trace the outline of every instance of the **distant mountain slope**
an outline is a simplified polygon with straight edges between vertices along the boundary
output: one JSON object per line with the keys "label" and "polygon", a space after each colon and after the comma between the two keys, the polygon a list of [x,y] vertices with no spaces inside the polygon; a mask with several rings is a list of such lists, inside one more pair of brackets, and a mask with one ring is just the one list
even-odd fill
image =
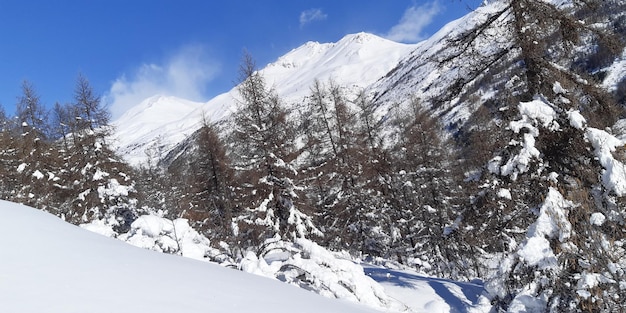
{"label": "distant mountain slope", "polygon": [[[330,79],[347,88],[348,92],[354,93],[378,80],[396,66],[398,62],[415,49],[416,45],[399,44],[367,33],[359,33],[346,36],[336,43],[325,43],[309,42],[289,52],[261,70],[269,86],[273,86],[279,95],[289,104],[301,103],[315,80],[326,81]],[[113,123],[117,130],[115,138],[119,153],[128,161],[134,165],[156,160],[163,156],[178,143],[198,129],[203,115],[212,120],[219,120],[236,108],[238,94],[236,87],[226,93],[221,94],[205,103],[198,103],[172,97],[156,96],[149,98],[132,108]]]}
{"label": "distant mountain slope", "polygon": [[0,200],[0,244],[6,252],[0,259],[0,312],[64,312],[230,312],[373,312],[373,310],[358,305],[331,299],[279,282],[212,264],[136,248],[115,239],[107,238],[69,224],[47,213],[25,206]]}
{"label": "distant mountain slope", "polygon": [[[513,63],[514,53],[505,53],[510,42],[496,38],[505,38],[506,28],[492,27],[470,47],[463,41],[473,36],[468,32],[497,14],[507,2],[496,1],[487,3],[457,20],[451,22],[431,37],[417,44],[411,45],[400,44],[366,33],[350,34],[335,43],[309,42],[289,52],[261,70],[268,85],[274,88],[288,105],[298,105],[309,93],[309,89],[316,78],[323,82],[331,78],[344,88],[352,95],[364,88],[374,97],[382,115],[392,106],[416,98],[435,115],[441,117],[445,126],[452,131],[459,130],[480,106],[504,89],[507,82],[517,75],[507,70]],[[204,113],[210,120],[218,120],[232,112],[236,108],[238,91],[234,88],[204,103],[196,103],[172,97],[152,97],[133,108],[116,121],[118,152],[133,165],[161,159],[177,145],[199,128],[199,122]],[[608,68],[603,87],[614,90],[624,77],[626,69],[623,53],[622,59]],[[468,56],[464,49],[475,49],[479,57]],[[500,52],[502,57],[492,65],[481,61],[497,58]],[[506,24],[506,16],[495,21],[493,25]]]}
{"label": "distant mountain slope", "polygon": [[[455,84],[460,81],[470,84],[474,77],[465,76],[468,68],[476,67],[475,61],[470,59],[460,59],[453,63],[444,64],[443,60],[454,54],[456,48],[452,47],[454,40],[468,30],[485,21],[490,15],[501,9],[503,2],[495,2],[482,6],[462,17],[445,25],[442,29],[432,36],[419,44],[416,49],[386,76],[371,86],[370,90],[376,94],[376,101],[383,106],[387,106],[406,101],[417,96],[434,114],[441,115],[445,124],[450,124],[467,119],[477,104],[460,105],[460,99],[452,99],[443,103],[436,103],[435,99],[450,90],[455,88]],[[499,43],[495,42],[483,42],[482,53],[486,55],[497,49]],[[498,38],[498,34],[494,33],[494,38]]]}
{"label": "distant mountain slope", "polygon": [[[372,93],[383,114],[392,106],[418,97],[422,105],[431,110],[432,114],[440,117],[447,128],[452,131],[459,130],[475,111],[479,107],[487,101],[502,95],[504,90],[508,89],[507,83],[516,80],[519,73],[515,71],[519,50],[511,45],[512,40],[506,25],[510,19],[510,15],[506,14],[507,1],[490,1],[464,16],[447,24],[438,32],[424,41],[383,78],[372,84],[368,90]],[[621,57],[612,64],[595,72],[604,72],[603,87],[610,91],[615,91],[620,83],[624,84],[626,73],[626,50]],[[616,23],[620,20],[625,20],[624,13],[617,10],[609,19]],[[586,49],[595,49],[592,42]],[[481,29],[482,25],[490,24],[489,28]]]}

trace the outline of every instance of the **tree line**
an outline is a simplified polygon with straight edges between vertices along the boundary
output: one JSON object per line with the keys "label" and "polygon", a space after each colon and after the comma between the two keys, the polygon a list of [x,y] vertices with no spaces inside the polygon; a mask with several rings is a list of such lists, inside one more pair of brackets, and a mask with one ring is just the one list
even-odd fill
{"label": "tree line", "polygon": [[288,105],[269,87],[257,69],[251,56],[245,55],[241,64],[239,90],[241,97],[235,113],[224,121],[214,122],[203,116],[201,128],[187,140],[189,151],[167,163],[134,168],[125,163],[111,148],[110,139],[113,130],[109,123],[110,115],[84,76],[78,76],[72,103],[57,104],[48,112],[31,82],[24,81],[14,117],[1,116],[2,167],[0,192],[3,199],[26,204],[50,212],[76,225],[101,220],[118,234],[126,232],[137,216],[159,211],[171,218],[183,217],[234,259],[242,257],[247,250],[259,248],[268,238],[279,237],[288,240],[306,236],[331,249],[395,259],[403,263],[430,266],[443,270],[449,258],[442,243],[444,228],[454,216],[455,173],[452,169],[456,159],[455,148],[441,131],[442,126],[421,107],[419,99],[412,99],[408,105],[397,105],[389,116],[378,116],[375,103],[363,92],[352,100],[347,96],[343,87],[332,81],[314,83],[304,104],[299,106]]}
{"label": "tree line", "polygon": [[334,250],[346,250],[356,254],[393,258],[406,264],[419,263],[443,270],[448,262],[443,233],[445,227],[454,216],[456,191],[454,164],[457,160],[454,146],[443,132],[440,123],[421,107],[419,99],[414,99],[407,105],[398,105],[389,116],[377,116],[376,104],[363,92],[353,99],[349,98],[343,87],[332,81],[315,81],[303,105],[288,105],[268,86],[249,55],[245,55],[240,70],[241,82],[238,88],[241,97],[235,112],[225,120],[213,123],[205,116],[199,130],[176,153],[179,157],[160,166],[143,168],[138,189],[153,193],[146,201],[150,207],[169,212],[172,217],[185,216],[213,242],[221,242],[234,257],[243,250],[258,247],[267,239],[278,236],[286,241],[304,236]]}
{"label": "tree line", "polygon": [[2,127],[0,134],[2,167],[0,169],[2,184],[0,191],[3,199],[26,204],[53,213],[74,224],[86,223],[95,220],[108,220],[119,232],[128,229],[133,218],[137,213],[135,183],[133,179],[133,170],[116,155],[108,143],[109,136],[112,130],[109,124],[109,113],[103,105],[100,98],[93,90],[86,77],[81,75],[77,78],[72,102],[65,104],[56,103],[50,112],[43,104],[32,83],[25,81],[22,85],[22,94],[18,98],[14,117],[7,117],[3,109],[0,115],[0,123]]}

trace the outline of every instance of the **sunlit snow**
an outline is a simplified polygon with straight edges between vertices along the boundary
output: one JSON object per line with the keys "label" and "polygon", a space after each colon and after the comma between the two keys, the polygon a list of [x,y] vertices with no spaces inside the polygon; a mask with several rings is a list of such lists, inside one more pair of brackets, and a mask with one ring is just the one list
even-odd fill
{"label": "sunlit snow", "polygon": [[[323,82],[331,80],[344,87],[351,97],[383,76],[396,66],[399,61],[415,49],[416,45],[398,43],[367,33],[349,34],[336,43],[325,43],[309,42],[289,52],[260,70],[268,86],[275,89],[285,102],[291,105],[297,105],[303,102],[315,80]],[[234,89],[217,96],[205,103],[194,102],[173,97],[155,96],[147,99],[131,108],[113,123],[116,127],[115,140],[119,152],[125,160],[134,165],[143,164],[157,160],[200,127],[203,116],[212,121],[219,120],[234,110],[238,103],[238,91]]]}
{"label": "sunlit snow", "polygon": [[374,312],[368,308],[360,305],[327,298],[280,282],[207,263],[180,257],[137,248],[117,240],[105,237],[66,223],[51,215],[26,206],[0,201],[0,244],[4,251],[0,260],[0,312],[49,313],[88,312],[92,313],[133,312],[169,313],[174,312]]}

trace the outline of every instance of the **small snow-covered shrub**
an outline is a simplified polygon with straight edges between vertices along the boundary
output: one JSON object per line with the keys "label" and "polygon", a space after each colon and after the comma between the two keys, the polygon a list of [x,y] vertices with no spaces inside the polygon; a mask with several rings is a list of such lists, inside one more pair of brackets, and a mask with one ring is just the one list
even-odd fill
{"label": "small snow-covered shrub", "polygon": [[277,279],[323,295],[332,298],[346,299],[380,309],[399,308],[401,304],[387,295],[382,286],[365,274],[363,268],[358,264],[307,239],[299,238],[292,242],[284,241],[277,237],[267,240],[258,254],[249,251],[240,263],[240,269],[247,272]]}
{"label": "small snow-covered shrub", "polygon": [[142,215],[131,224],[130,229],[127,233],[117,234],[113,229],[115,225],[115,221],[95,220],[87,224],[82,224],[81,227],[110,237],[115,237],[132,245],[143,248],[165,253],[178,254],[182,256],[204,261],[215,261],[219,263],[232,263],[232,260],[217,249],[211,247],[209,240],[191,227],[186,219],[180,218],[172,220],[156,215]]}

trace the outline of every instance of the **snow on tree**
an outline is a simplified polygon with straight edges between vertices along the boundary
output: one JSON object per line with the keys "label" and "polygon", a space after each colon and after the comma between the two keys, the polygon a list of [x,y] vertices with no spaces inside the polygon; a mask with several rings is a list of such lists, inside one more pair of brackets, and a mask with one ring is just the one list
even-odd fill
{"label": "snow on tree", "polygon": [[418,99],[412,99],[407,106],[397,105],[391,111],[392,127],[389,150],[391,170],[388,174],[390,189],[386,197],[393,209],[389,212],[393,230],[390,257],[396,256],[400,262],[412,264],[424,272],[441,276],[458,275],[449,263],[454,262],[459,252],[453,241],[446,237],[446,229],[452,222],[456,208],[454,198],[456,190],[454,172],[450,169],[455,166],[454,161],[457,156],[452,144],[446,136],[441,123],[422,107]]}
{"label": "snow on tree", "polygon": [[179,198],[179,205],[178,216],[183,216],[189,219],[192,226],[202,232],[213,241],[230,241],[233,237],[232,218],[233,195],[232,191],[233,179],[233,171],[226,155],[226,147],[219,133],[219,126],[209,122],[208,117],[204,116],[201,127],[193,136],[188,150],[184,152],[185,156],[176,160],[169,165],[166,173],[160,174],[169,176],[179,184],[188,187],[184,199]]}
{"label": "snow on tree", "polygon": [[240,70],[241,83],[238,87],[241,98],[238,109],[231,117],[232,130],[229,139],[229,149],[235,172],[235,195],[237,211],[234,215],[236,226],[235,230],[244,245],[254,246],[260,244],[266,239],[278,234],[285,238],[296,238],[312,235],[321,235],[309,216],[301,210],[306,208],[298,194],[300,189],[294,182],[298,171],[291,164],[295,155],[295,129],[281,100],[272,90],[268,89],[262,76],[257,70],[250,55],[245,54]]}
{"label": "snow on tree", "polygon": [[271,238],[265,241],[258,253],[248,252],[242,260],[239,266],[243,271],[280,280],[315,292],[327,297],[342,299],[355,302],[359,302],[378,309],[402,311],[407,309],[404,305],[387,295],[382,287],[371,278],[365,275],[363,268],[345,255],[334,253],[308,239],[298,238],[292,242],[280,240],[279,238]]}
{"label": "snow on tree", "polygon": [[61,198],[61,214],[69,221],[76,224],[86,223],[96,220],[103,220],[114,227],[117,232],[124,232],[128,230],[137,213],[134,182],[132,178],[132,170],[116,156],[107,143],[107,137],[110,131],[108,123],[108,112],[102,105],[100,99],[94,92],[88,81],[84,76],[80,75],[77,81],[74,97],[74,102],[68,109],[67,120],[63,121],[66,125],[72,125],[68,149],[62,152],[63,171],[59,175],[60,181],[54,185],[58,188],[55,193]]}
{"label": "snow on tree", "polygon": [[25,80],[22,84],[22,94],[18,99],[16,110],[16,121],[19,125],[14,138],[17,144],[15,153],[20,162],[17,168],[12,169],[18,180],[18,186],[14,189],[15,193],[9,198],[15,201],[55,213],[56,209],[50,189],[53,183],[58,180],[56,176],[58,172],[56,158],[56,152],[53,145],[49,140],[49,125],[47,121],[47,113],[33,85]]}
{"label": "snow on tree", "polygon": [[382,144],[382,121],[368,95],[363,92],[354,100],[347,99],[342,88],[332,81],[326,84],[317,81],[313,85],[305,106],[300,113],[301,119],[300,131],[302,135],[303,147],[297,163],[301,170],[301,181],[309,186],[307,196],[320,213],[318,220],[326,235],[325,244],[335,249],[346,249],[352,252],[381,256],[387,253],[387,246],[390,241],[390,213],[392,209],[387,204],[384,197],[388,190],[388,174],[389,166],[385,148]]}
{"label": "snow on tree", "polygon": [[[621,45],[609,28],[602,28],[602,17],[590,13],[592,9],[617,4],[591,1],[576,1],[558,4],[541,1],[511,0],[498,3],[497,8],[484,22],[458,39],[460,54],[480,52],[489,47],[488,54],[475,54],[477,63],[508,68],[508,75],[486,75],[479,67],[463,69],[473,73],[468,75],[503,91],[485,102],[494,119],[489,124],[489,132],[499,134],[490,146],[476,145],[470,149],[486,149],[485,163],[472,178],[476,187],[471,206],[464,210],[455,226],[456,231],[487,258],[504,260],[497,273],[490,273],[491,269],[485,268],[478,271],[495,282],[502,282],[504,293],[494,293],[496,308],[513,311],[527,309],[564,311],[575,310],[603,310],[623,304],[623,300],[610,297],[607,292],[598,292],[597,286],[602,285],[605,290],[617,290],[620,272],[615,265],[621,250],[623,235],[613,229],[623,222],[617,194],[606,187],[607,176],[620,171],[611,158],[599,159],[594,152],[606,150],[593,144],[591,127],[604,128],[612,126],[621,110],[592,74],[592,69],[580,65],[602,53],[603,62],[612,62]],[[556,191],[563,199],[567,213],[560,214],[559,231],[571,228],[565,239],[551,233],[533,233],[534,225],[543,219],[542,211],[555,196]],[[594,213],[615,217],[612,222],[599,227],[589,221]],[[533,255],[527,250],[534,246],[546,251],[545,257],[536,262],[523,257]],[[606,278],[596,284],[585,284],[590,275],[600,275]],[[496,40],[494,45],[484,45],[485,41],[497,36],[508,40]],[[471,91],[473,86],[461,85],[459,90]],[[535,302],[522,301],[523,297],[537,297]],[[549,267],[541,267],[544,259],[551,262]],[[522,262],[506,262],[511,259],[522,258]],[[541,208],[534,213],[529,208]]]}

